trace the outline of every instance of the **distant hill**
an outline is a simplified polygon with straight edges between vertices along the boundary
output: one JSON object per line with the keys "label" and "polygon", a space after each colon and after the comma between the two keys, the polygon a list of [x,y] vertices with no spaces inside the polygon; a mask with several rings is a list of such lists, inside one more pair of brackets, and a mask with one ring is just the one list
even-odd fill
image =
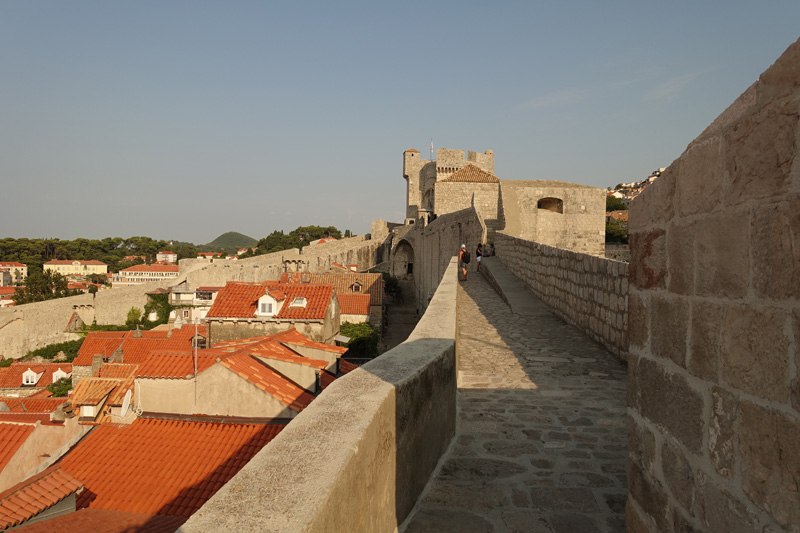
{"label": "distant hill", "polygon": [[224,250],[230,254],[235,254],[239,249],[253,247],[257,245],[258,241],[253,238],[237,232],[228,232],[221,235],[214,240],[204,245],[197,247],[203,251],[220,251]]}

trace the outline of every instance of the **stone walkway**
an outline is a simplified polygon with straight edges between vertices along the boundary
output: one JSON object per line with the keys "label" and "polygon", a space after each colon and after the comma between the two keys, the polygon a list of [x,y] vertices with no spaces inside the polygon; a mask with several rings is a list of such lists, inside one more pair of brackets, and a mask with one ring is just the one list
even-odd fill
{"label": "stone walkway", "polygon": [[556,318],[533,294],[525,315],[515,314],[483,277],[471,271],[468,282],[462,283],[458,316],[459,331],[458,424],[455,440],[405,532],[616,532],[625,530],[627,444],[625,422],[626,365],[577,330]]}

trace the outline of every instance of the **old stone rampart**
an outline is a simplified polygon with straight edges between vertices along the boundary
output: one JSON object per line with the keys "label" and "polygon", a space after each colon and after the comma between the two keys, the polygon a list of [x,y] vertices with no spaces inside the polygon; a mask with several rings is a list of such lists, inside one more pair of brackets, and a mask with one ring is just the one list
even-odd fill
{"label": "old stone rampart", "polygon": [[553,247],[498,232],[495,239],[496,254],[503,264],[562,319],[577,327],[623,360],[627,360],[627,322],[628,265],[621,262]]}
{"label": "old stone rampart", "polygon": [[450,259],[444,276],[425,313],[408,340],[373,361],[337,380],[322,393],[213,497],[179,529],[183,533],[218,530],[272,532],[393,532],[407,517],[454,434],[456,415],[456,335],[457,280],[455,260]]}
{"label": "old stone rampart", "polygon": [[129,310],[133,307],[143,309],[148,300],[146,293],[160,287],[170,286],[185,280],[192,286],[223,286],[228,281],[246,281],[255,282],[270,279],[278,279],[286,267],[300,270],[327,271],[331,263],[358,264],[360,268],[367,269],[389,255],[382,242],[358,236],[329,243],[305,247],[302,252],[295,249],[238,261],[226,260],[209,261],[196,259],[181,261],[180,268],[181,275],[176,279],[168,282],[158,282],[100,291],[94,295],[87,294],[0,309],[0,356],[15,358],[23,357],[28,351],[51,344],[79,338],[76,334],[65,331],[73,312],[77,312],[86,325],[95,321],[99,324],[121,324],[125,322]]}
{"label": "old stone rampart", "polygon": [[629,496],[627,510],[628,531],[796,531],[800,524],[800,200],[800,44],[798,40],[688,148],[630,207],[631,248],[629,311]]}

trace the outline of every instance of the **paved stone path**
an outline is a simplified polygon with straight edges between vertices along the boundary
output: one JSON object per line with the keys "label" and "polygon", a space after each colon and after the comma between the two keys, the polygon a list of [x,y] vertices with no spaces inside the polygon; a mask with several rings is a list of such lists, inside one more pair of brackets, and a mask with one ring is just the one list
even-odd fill
{"label": "paved stone path", "polygon": [[533,294],[526,315],[515,314],[483,277],[471,271],[468,282],[462,283],[458,316],[459,333],[458,424],[456,438],[405,533],[432,532],[616,532],[625,530],[627,444],[625,422],[625,392],[626,366],[613,355],[553,315]]}

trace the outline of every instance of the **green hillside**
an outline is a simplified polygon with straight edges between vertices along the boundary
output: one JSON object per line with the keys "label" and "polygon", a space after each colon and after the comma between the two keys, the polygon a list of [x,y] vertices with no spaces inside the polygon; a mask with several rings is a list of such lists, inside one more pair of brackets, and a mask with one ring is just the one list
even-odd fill
{"label": "green hillside", "polygon": [[230,254],[235,254],[238,249],[257,246],[258,240],[237,232],[228,232],[221,235],[214,240],[200,247],[204,251],[220,251],[224,250]]}

